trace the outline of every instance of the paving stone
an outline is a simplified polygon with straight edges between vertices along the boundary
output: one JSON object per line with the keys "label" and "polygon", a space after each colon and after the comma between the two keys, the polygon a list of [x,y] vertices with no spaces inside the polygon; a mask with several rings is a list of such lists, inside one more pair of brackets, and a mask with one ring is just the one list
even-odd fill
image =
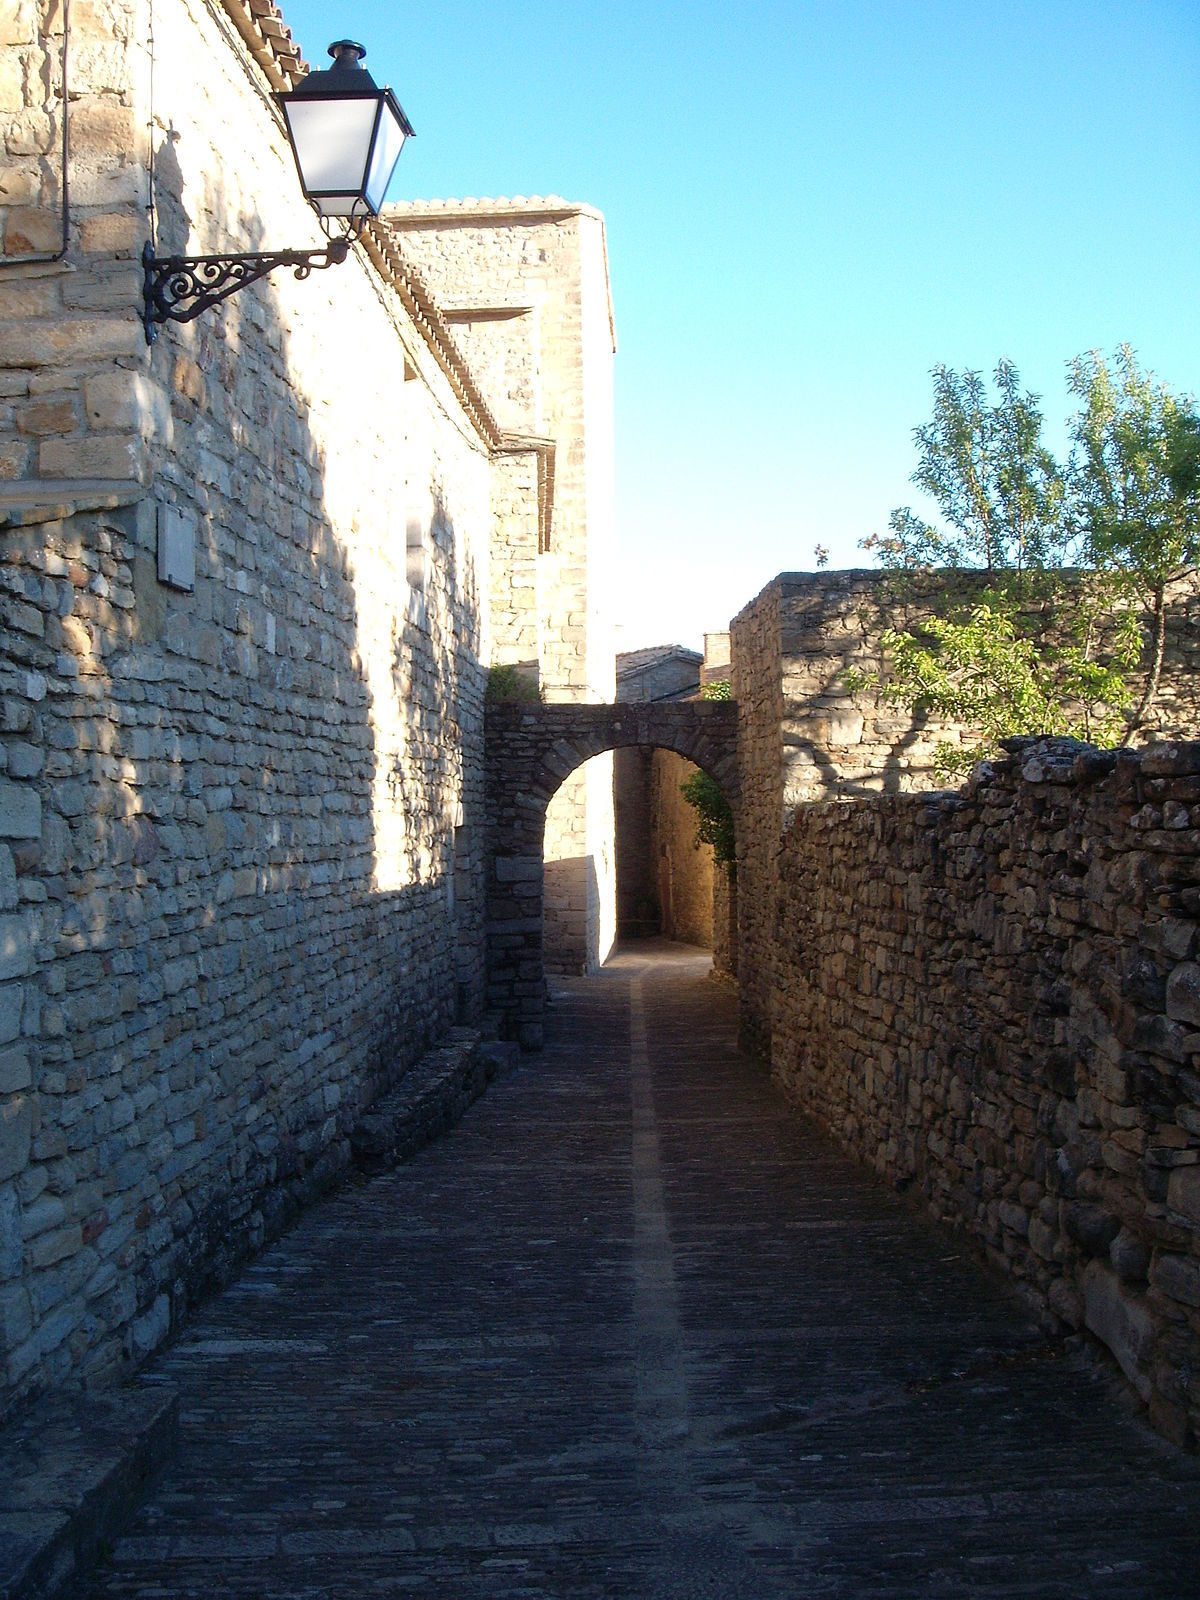
{"label": "paving stone", "polygon": [[962,1242],[842,1156],[735,1045],[734,1000],[694,952],[656,945],[624,953],[599,976],[555,985],[544,1052],[501,1079],[449,1135],[390,1172],[354,1181],[314,1209],[201,1312],[152,1370],[180,1386],[182,1444],[174,1463],[84,1594],[89,1597],[486,1597],[770,1597],[1181,1596],[1200,1584],[1200,1461],[1169,1449],[1131,1410],[1120,1382],[1077,1342],[1051,1342]]}

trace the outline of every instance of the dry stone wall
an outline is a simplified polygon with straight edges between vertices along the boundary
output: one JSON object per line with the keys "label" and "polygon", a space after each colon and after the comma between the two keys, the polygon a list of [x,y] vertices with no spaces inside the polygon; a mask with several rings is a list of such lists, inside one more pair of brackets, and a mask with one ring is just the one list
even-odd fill
{"label": "dry stone wall", "polygon": [[[79,224],[112,222],[105,261],[73,256],[71,272],[0,285],[0,357],[19,454],[0,514],[0,1409],[45,1383],[103,1380],[159,1343],[200,1290],[268,1236],[348,1159],[347,1132],[363,1108],[458,1012],[478,1010],[483,991],[483,704],[491,501],[489,449],[405,307],[361,256],[301,284],[283,274],[145,347],[136,256],[146,173],[114,134]],[[199,251],[301,243],[315,232],[266,83],[216,9],[197,0],[155,0],[156,105],[171,105],[171,133],[156,126],[160,248]],[[109,46],[79,50],[79,93],[146,110],[135,6],[75,6],[71,25],[111,27]],[[192,587],[161,583],[156,552],[165,515],[195,556]],[[43,395],[70,397],[50,434],[29,433],[27,408]],[[60,296],[95,296],[86,319],[64,318]],[[19,309],[50,281],[55,298],[40,316]]]}
{"label": "dry stone wall", "polygon": [[[935,767],[938,744],[960,742],[962,729],[889,704],[877,690],[852,693],[847,685],[848,670],[886,671],[878,642],[885,628],[917,625],[952,584],[969,585],[973,578],[942,573],[915,574],[897,594],[879,572],[782,573],[731,622],[732,692],[738,706],[743,830],[738,842],[739,978],[743,1035],[751,1046],[769,1054],[777,927],[778,853],[783,832],[800,807],[820,801],[929,790],[941,785]],[[1161,703],[1149,726],[1157,738],[1185,737],[1200,725],[1200,596],[1193,576],[1171,586],[1167,661]]]}
{"label": "dry stone wall", "polygon": [[797,812],[782,847],[772,1025],[774,1071],[844,1145],[897,1184],[918,1184],[937,1215],[962,1225],[1060,1324],[1089,1330],[1112,1351],[1163,1432],[1190,1443],[1200,1434],[1200,902],[1200,745],[1163,745],[1117,755],[1062,741],[1026,742],[997,767],[982,767],[962,794],[884,797],[851,805],[816,804]]}

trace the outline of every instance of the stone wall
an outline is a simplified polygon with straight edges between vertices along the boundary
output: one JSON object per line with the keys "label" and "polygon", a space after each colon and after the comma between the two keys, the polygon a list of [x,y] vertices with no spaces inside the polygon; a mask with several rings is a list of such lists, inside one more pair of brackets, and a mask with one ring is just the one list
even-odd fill
{"label": "stone wall", "polygon": [[[83,129],[91,97],[118,112],[82,191],[69,269],[10,271],[0,289],[6,487],[0,504],[0,1190],[0,1408],[44,1383],[102,1380],[157,1345],[200,1290],[269,1234],[347,1159],[347,1131],[362,1109],[457,1013],[479,1008],[483,983],[482,719],[492,491],[485,419],[417,287],[388,272],[377,246],[301,283],[283,273],[145,346],[136,260],[147,180],[134,130],[146,124],[148,77],[141,9],[111,1],[72,9]],[[201,251],[301,244],[320,235],[300,195],[266,74],[232,27],[237,6],[155,0],[155,105],[170,107],[171,129],[155,126],[159,249]],[[166,528],[193,552],[194,583],[160,581],[157,553]]]}
{"label": "stone wall", "polygon": [[711,949],[713,945],[714,869],[712,845],[696,843],[697,814],[680,792],[683,785],[699,768],[672,751],[660,750],[654,752],[650,777],[650,817],[652,869],[657,879],[662,934],[669,938]]}
{"label": "stone wall", "polygon": [[736,839],[739,914],[738,967],[741,1036],[748,1047],[768,1053],[771,1005],[774,984],[775,932],[779,850],[783,826],[784,717],[782,631],[783,598],[778,581],[767,588],[731,624],[731,688],[736,711],[741,798]]}
{"label": "stone wall", "polygon": [[658,934],[711,949],[714,943],[714,866],[712,845],[696,845],[697,815],[681,794],[681,786],[698,768],[670,750],[626,749],[615,752],[614,768],[616,775],[619,927],[623,939]]}
{"label": "stone wall", "polygon": [[32,477],[137,481],[149,471],[141,441],[169,427],[166,395],[145,366],[145,343],[136,313],[140,296],[146,141],[137,40],[142,8],[133,0],[76,0],[71,17],[71,233],[69,257],[61,262],[24,260],[58,250],[62,231],[62,9],[57,0],[19,0],[0,15],[0,115],[5,153],[0,187],[0,384],[0,484]]}
{"label": "stone wall", "polygon": [[657,893],[654,886],[649,800],[653,749],[633,749],[616,750],[614,757],[615,838],[617,857],[618,933],[621,939],[647,937],[659,934],[661,925]]}
{"label": "stone wall", "polygon": [[[732,692],[738,706],[743,831],[739,839],[739,978],[744,1038],[753,1047],[769,1053],[777,926],[778,852],[783,831],[801,806],[830,799],[927,790],[941,785],[934,766],[939,743],[959,743],[963,730],[888,703],[878,691],[851,693],[846,682],[849,668],[877,671],[885,667],[878,642],[885,628],[917,625],[951,584],[967,587],[976,580],[967,574],[913,574],[901,596],[890,592],[880,572],[782,573],[731,622]],[[1168,651],[1161,706],[1149,725],[1158,737],[1179,737],[1200,726],[1200,591],[1193,576],[1172,587]]]}
{"label": "stone wall", "polygon": [[1110,1348],[1161,1429],[1178,1441],[1195,1441],[1200,1422],[1200,1124],[1200,745],[1164,745],[1119,756],[1063,741],[1025,742],[997,767],[981,767],[963,793],[806,806],[789,825],[781,862],[771,1062],[788,1089],[849,1148],[896,1184],[918,1184],[935,1214],[964,1226],[1060,1325],[1088,1329]]}
{"label": "stone wall", "polygon": [[738,901],[736,873],[727,866],[714,864],[712,913],[713,921],[713,966],[715,972],[736,979],[738,971]]}

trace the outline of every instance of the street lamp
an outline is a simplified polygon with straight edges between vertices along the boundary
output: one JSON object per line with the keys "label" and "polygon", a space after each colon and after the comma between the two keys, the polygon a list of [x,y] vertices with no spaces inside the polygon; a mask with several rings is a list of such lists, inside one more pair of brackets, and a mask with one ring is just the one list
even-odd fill
{"label": "street lamp", "polygon": [[314,208],[329,241],[325,249],[188,257],[156,257],[151,240],[144,246],[144,321],[147,343],[153,343],[159,323],[189,320],[281,266],[291,267],[298,280],[345,260],[368,219],[377,216],[403,145],[414,130],[390,88],[380,90],[361,63],[366,53],[362,45],[344,39],[329,46],[333,66],[310,74],[293,90],[274,96],[283,113],[303,192]]}

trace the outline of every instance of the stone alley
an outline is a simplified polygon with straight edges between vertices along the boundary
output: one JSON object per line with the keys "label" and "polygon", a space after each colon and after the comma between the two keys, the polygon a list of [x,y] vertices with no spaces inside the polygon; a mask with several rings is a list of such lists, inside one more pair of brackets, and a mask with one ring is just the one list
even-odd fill
{"label": "stone alley", "polygon": [[183,1435],[177,1457],[87,1590],[91,1596],[484,1597],[1060,1596],[1184,1596],[1200,1592],[1200,1463],[1151,1435],[1100,1358],[1048,1340],[961,1241],[839,1155],[770,1081],[766,1068],[735,1049],[735,997],[708,977],[706,955],[660,943],[626,950],[597,977],[558,983],[548,1015],[547,1048],[494,1086],[456,1130],[392,1174],[343,1186],[198,1313],[142,1380],[179,1386]]}

